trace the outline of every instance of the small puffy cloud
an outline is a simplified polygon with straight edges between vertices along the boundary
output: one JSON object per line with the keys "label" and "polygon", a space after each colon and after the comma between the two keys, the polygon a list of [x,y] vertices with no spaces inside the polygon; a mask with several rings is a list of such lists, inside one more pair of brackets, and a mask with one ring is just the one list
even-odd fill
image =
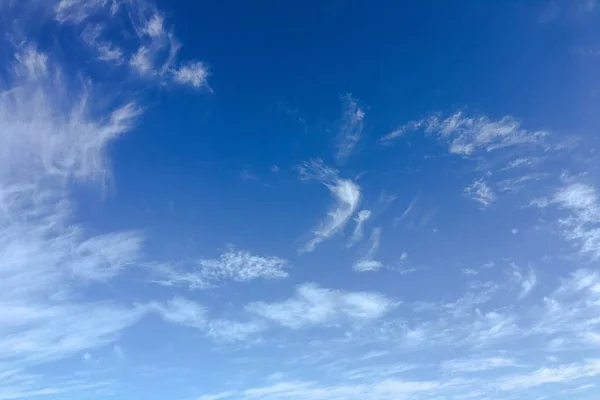
{"label": "small puffy cloud", "polygon": [[362,135],[365,113],[364,109],[360,107],[358,102],[351,94],[347,94],[342,97],[343,105],[343,112],[341,125],[337,141],[337,146],[336,159],[339,164],[345,163],[354,150]]}
{"label": "small puffy cloud", "polygon": [[268,303],[262,302],[249,303],[246,307],[247,311],[256,316],[289,328],[298,329],[320,325],[332,325],[343,321],[356,322],[362,322],[379,319],[396,306],[394,302],[381,294],[366,292],[347,292],[323,288],[313,284],[303,284],[298,287],[294,296],[281,302]]}
{"label": "small puffy cloud", "polygon": [[181,66],[176,69],[173,74],[173,80],[177,83],[182,84],[189,85],[195,88],[199,88],[207,85],[207,80],[209,75],[209,71],[207,67],[204,63],[200,62],[191,62],[193,63],[188,63]]}
{"label": "small puffy cloud", "polygon": [[129,65],[135,70],[142,75],[148,73],[152,70],[153,66],[153,62],[150,56],[150,50],[142,45],[130,58]]}
{"label": "small puffy cloud", "polygon": [[481,179],[475,181],[464,189],[465,194],[485,207],[489,206],[495,199],[496,197],[494,193],[490,187]]}
{"label": "small puffy cloud", "polygon": [[355,212],[360,202],[361,195],[359,186],[351,180],[339,178],[337,171],[324,165],[321,160],[314,160],[308,163],[304,163],[299,167],[300,175],[302,180],[317,180],[328,188],[335,201],[334,205],[327,214],[327,216],[312,233],[314,237],[305,244],[299,251],[302,252],[312,252],[318,244],[330,238],[340,232],[345,226]]}
{"label": "small puffy cloud", "polygon": [[154,13],[147,22],[146,26],[144,28],[144,32],[151,37],[155,38],[159,38],[165,35],[164,26],[164,20],[163,16],[158,13]]}
{"label": "small puffy cloud", "polygon": [[200,259],[192,268],[185,270],[171,266],[159,265],[153,267],[155,273],[158,277],[155,282],[166,286],[181,285],[187,285],[191,289],[200,289],[212,287],[228,280],[240,282],[246,282],[258,279],[283,279],[289,277],[286,269],[289,265],[288,261],[280,257],[256,255],[230,246],[216,259]]}
{"label": "small puffy cloud", "polygon": [[369,272],[376,271],[382,268],[384,264],[379,261],[375,260],[361,259],[363,260],[359,260],[354,264],[353,269],[358,272]]}

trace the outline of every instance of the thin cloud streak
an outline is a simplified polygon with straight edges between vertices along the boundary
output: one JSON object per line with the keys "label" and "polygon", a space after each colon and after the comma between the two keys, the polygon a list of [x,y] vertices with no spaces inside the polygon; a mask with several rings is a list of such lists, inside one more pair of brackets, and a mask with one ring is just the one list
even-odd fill
{"label": "thin cloud streak", "polygon": [[361,194],[359,186],[351,180],[339,178],[337,171],[331,168],[325,166],[321,160],[314,160],[307,163],[303,163],[299,168],[301,179],[305,181],[314,180],[318,181],[328,188],[335,201],[334,205],[327,214],[327,216],[312,233],[314,237],[305,244],[299,251],[301,253],[314,251],[317,245],[339,233],[345,226],[354,214],[360,202]]}

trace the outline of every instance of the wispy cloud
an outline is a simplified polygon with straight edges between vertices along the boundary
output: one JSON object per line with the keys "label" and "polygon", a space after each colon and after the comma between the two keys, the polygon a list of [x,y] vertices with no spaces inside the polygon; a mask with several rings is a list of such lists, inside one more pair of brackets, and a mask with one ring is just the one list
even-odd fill
{"label": "wispy cloud", "polygon": [[414,207],[419,197],[415,197],[408,205],[407,207],[402,214],[398,217],[394,219],[393,223],[396,225],[401,222],[410,214]]}
{"label": "wispy cloud", "polygon": [[[206,64],[199,61],[178,63],[177,58],[181,46],[165,16],[152,2],[143,0],[136,1],[98,0],[83,1],[79,0],[60,0],[54,9],[56,21],[61,24],[78,26],[83,28],[82,40],[95,54],[96,59],[120,68],[127,67],[140,77],[157,81],[162,84],[175,83],[195,88],[208,87],[207,81],[209,70]],[[127,37],[126,45],[116,44],[113,30],[116,25],[120,31],[120,37]]]}
{"label": "wispy cloud", "polygon": [[511,275],[516,284],[520,286],[519,299],[523,299],[529,295],[536,285],[537,281],[537,277],[535,271],[531,265],[524,273],[523,269],[514,263],[511,263]]}
{"label": "wispy cloud", "polygon": [[189,268],[179,268],[168,265],[161,265],[151,266],[153,271],[158,277],[154,282],[167,286],[180,285],[185,285],[192,289],[200,289],[209,288],[229,280],[240,282],[246,282],[258,279],[283,279],[288,277],[288,273],[285,269],[289,266],[288,261],[279,257],[254,255],[249,252],[237,249],[231,245],[216,259],[200,259]]}
{"label": "wispy cloud", "polygon": [[550,383],[559,383],[570,382],[589,377],[595,377],[600,375],[600,360],[591,359],[578,363],[563,365],[554,368],[541,368],[532,372],[520,375],[516,375],[503,379],[497,386],[502,390],[511,391],[531,388]]}
{"label": "wispy cloud", "polygon": [[[122,88],[118,97],[103,96],[95,81],[74,65],[64,65],[60,52],[52,52],[46,40],[36,44],[27,34],[31,27],[24,25],[32,18],[20,18],[21,2],[1,2],[2,14],[13,17],[15,23],[2,27],[5,55],[0,92],[0,252],[0,375],[11,369],[26,372],[43,364],[89,353],[94,349],[114,343],[123,331],[136,323],[150,311],[150,307],[105,298],[97,283],[107,283],[134,265],[145,263],[144,233],[137,230],[109,231],[88,231],[75,211],[77,205],[73,187],[90,189],[91,195],[109,180],[111,172],[107,154],[108,146],[137,125],[143,110],[136,92],[129,92],[125,81],[109,82]],[[126,5],[132,13],[124,13],[122,17],[137,15],[135,7],[143,7],[144,1],[124,2],[63,0],[52,2],[50,19],[42,21],[43,15],[36,22],[55,28],[60,24],[68,24],[57,38],[61,45],[74,47],[82,62],[93,62],[98,59],[119,65],[129,55],[119,44],[106,40],[104,20],[112,18]],[[43,385],[46,376],[39,376],[27,383],[3,380],[0,397],[5,399],[64,394],[71,391],[99,388],[105,383],[78,381],[63,382],[56,380],[54,385]],[[11,36],[13,27],[23,41],[16,44],[5,39]],[[24,8],[34,8],[50,2],[29,2]],[[85,296],[85,290],[94,286],[94,296]],[[93,43],[93,55],[85,48]],[[74,23],[79,29],[69,29]]]}
{"label": "wispy cloud", "polygon": [[371,214],[370,210],[365,209],[358,212],[356,217],[354,219],[356,225],[351,238],[348,243],[349,248],[350,247],[361,241],[363,237],[363,227],[366,221],[370,218]]}
{"label": "wispy cloud", "polygon": [[581,183],[573,183],[558,190],[550,201],[568,212],[568,217],[559,220],[564,235],[566,239],[579,243],[581,247],[580,250],[582,254],[590,254],[593,259],[600,259],[600,205],[596,188],[590,185]]}
{"label": "wispy cloud", "polygon": [[207,80],[209,75],[209,71],[207,67],[204,63],[200,62],[195,62],[191,63],[188,63],[181,66],[174,71],[174,78],[175,82],[182,84],[186,84],[190,85],[195,88],[199,88],[207,85]]}
{"label": "wispy cloud", "polygon": [[250,313],[289,328],[298,329],[318,325],[333,325],[345,321],[353,322],[370,321],[378,319],[394,308],[395,303],[381,294],[365,292],[347,292],[322,288],[314,284],[303,284],[297,288],[295,296],[282,302],[274,303],[257,302],[249,304],[246,308]]}
{"label": "wispy cloud", "polygon": [[347,161],[347,160],[354,150],[362,135],[365,113],[364,109],[360,107],[358,102],[351,94],[347,94],[342,97],[343,105],[343,111],[342,120],[338,136],[336,158],[337,162],[341,164]]}
{"label": "wispy cloud", "polygon": [[284,381],[269,386],[249,388],[235,393],[225,399],[261,399],[272,400],[285,398],[291,400],[317,399],[328,400],[357,400],[367,398],[375,400],[385,400],[409,398],[414,396],[440,393],[448,389],[450,385],[434,381],[409,381],[397,379],[389,379],[367,384],[349,384],[337,386],[328,386],[320,385],[314,382],[298,381]]}
{"label": "wispy cloud", "polygon": [[444,119],[435,114],[417,121],[411,121],[393,133],[383,137],[381,141],[390,141],[409,131],[422,130],[429,134],[433,134],[449,142],[449,149],[450,153],[468,156],[481,151],[488,152],[518,145],[543,145],[543,139],[550,134],[545,131],[530,131],[522,127],[520,122],[513,117],[505,116],[498,120],[493,120],[484,116],[476,118],[465,116],[463,112],[458,112]]}
{"label": "wispy cloud", "polygon": [[370,237],[370,246],[365,255],[361,259],[356,262],[354,266],[354,270],[359,272],[374,271],[379,269],[384,265],[380,262],[373,259],[379,249],[382,231],[382,227],[377,227],[372,230]]}
{"label": "wispy cloud", "polygon": [[164,304],[156,303],[152,303],[150,306],[151,309],[157,312],[167,321],[178,324],[195,328],[203,329],[206,327],[208,320],[206,307],[193,301],[180,297],[176,297]]}
{"label": "wispy cloud", "polygon": [[514,359],[502,357],[489,357],[487,358],[479,358],[457,359],[443,362],[441,366],[444,370],[455,373],[470,373],[486,371],[501,368],[519,367],[519,366]]}
{"label": "wispy cloud", "polygon": [[465,194],[485,207],[489,206],[497,198],[492,190],[483,179],[480,179],[475,181],[464,189]]}
{"label": "wispy cloud", "polygon": [[342,230],[355,212],[359,204],[361,196],[359,186],[351,180],[339,178],[337,171],[324,165],[321,160],[314,160],[299,166],[300,175],[302,180],[317,180],[327,187],[335,200],[335,204],[329,212],[326,218],[313,232],[314,237],[305,244],[299,251],[302,252],[312,252],[318,244],[330,238]]}

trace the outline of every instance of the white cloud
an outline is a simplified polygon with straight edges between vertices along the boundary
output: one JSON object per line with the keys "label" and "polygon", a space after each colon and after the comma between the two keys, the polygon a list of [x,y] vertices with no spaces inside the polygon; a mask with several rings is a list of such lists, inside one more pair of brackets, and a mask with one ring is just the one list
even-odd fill
{"label": "white cloud", "polygon": [[481,179],[475,181],[464,189],[464,193],[473,199],[481,204],[485,207],[489,206],[495,200],[496,196],[490,187]]}
{"label": "white cloud", "polygon": [[110,2],[106,0],[60,0],[55,7],[56,19],[62,23],[80,23],[82,22],[91,16],[107,8]]}
{"label": "white cloud", "polygon": [[88,24],[81,35],[83,40],[96,54],[97,59],[117,65],[124,63],[124,51],[116,45],[107,40],[102,40],[102,35],[105,29],[106,28],[99,24]]}
{"label": "white cloud", "polygon": [[230,342],[247,340],[247,338],[265,330],[266,326],[262,321],[256,320],[251,320],[247,322],[241,322],[232,320],[220,319],[209,319],[207,307],[194,301],[180,297],[176,297],[166,303],[160,303],[154,302],[149,305],[148,309],[158,313],[165,321],[184,326],[197,329],[205,333],[207,337],[219,342]]}
{"label": "white cloud", "polygon": [[463,274],[468,275],[477,275],[478,273],[479,272],[471,268],[464,268],[466,269],[462,269]]}
{"label": "white cloud", "polygon": [[535,286],[537,282],[537,277],[534,269],[530,265],[526,272],[523,272],[523,269],[518,266],[514,263],[511,263],[511,273],[512,277],[516,284],[520,285],[520,290],[519,299],[523,299],[529,295]]}
{"label": "white cloud", "polygon": [[[153,80],[164,85],[172,82],[197,88],[207,86],[208,68],[204,62],[185,62],[177,67],[177,58],[181,46],[173,32],[173,27],[167,23],[164,14],[150,1],[143,0],[133,1],[107,0],[61,0],[55,8],[55,18],[58,23],[83,27],[82,39],[95,54],[96,59],[117,66],[127,66],[139,76],[147,80]],[[128,37],[127,46],[120,46],[115,43],[115,35],[110,32],[117,25],[122,36]],[[103,23],[98,22],[99,16],[103,17]]]}
{"label": "white cloud", "polygon": [[136,52],[130,57],[129,65],[140,74],[146,74],[152,71],[153,65],[153,60],[151,59],[150,50],[146,47],[140,46]]}
{"label": "white cloud", "polygon": [[[103,97],[95,80],[86,75],[85,70],[76,70],[77,64],[65,66],[61,62],[61,52],[41,50],[49,41],[43,40],[37,46],[26,35],[31,27],[23,25],[32,18],[19,18],[17,2],[1,2],[2,13],[15,22],[2,28],[4,40],[15,31],[24,41],[15,46],[10,40],[4,42],[5,55],[0,86],[0,251],[0,376],[9,368],[20,371],[21,377],[44,364],[72,357],[79,359],[101,347],[113,344],[124,330],[138,322],[152,309],[143,305],[131,305],[126,301],[106,300],[106,286],[97,285],[98,281],[107,282],[134,264],[144,263],[144,233],[135,230],[90,232],[81,223],[73,190],[87,189],[92,196],[98,187],[89,184],[105,184],[111,173],[107,155],[109,145],[135,127],[142,112],[136,101],[137,93],[127,91],[127,82],[108,82],[120,87],[119,99]],[[86,46],[91,46],[95,57],[117,62],[126,55],[119,56],[119,47],[102,36],[105,32],[99,20],[112,17],[118,10],[117,2],[63,0],[52,2],[53,20],[44,20],[41,12],[35,22],[50,28],[57,28],[56,24],[83,24],[76,29],[65,28],[55,39],[63,46],[71,46],[84,63],[90,61]],[[99,389],[104,383],[72,379],[68,382],[52,379],[53,385],[42,385],[52,374],[52,368],[41,369],[45,374],[19,381],[13,376],[10,382],[3,381],[0,398],[4,399],[51,395],[86,389]],[[176,302],[166,309],[170,318],[175,318]],[[135,7],[145,2],[127,2],[128,7]],[[87,27],[88,20],[98,24],[98,28]],[[82,37],[66,37],[83,31]]]}
{"label": "white cloud", "polygon": [[400,217],[395,218],[393,222],[395,226],[397,224],[406,218],[410,213],[414,207],[416,203],[418,198],[416,196],[409,204],[405,210]]}
{"label": "white cloud", "polygon": [[574,183],[559,189],[554,195],[551,202],[561,208],[569,212],[567,217],[559,220],[564,235],[566,239],[580,244],[580,250],[582,254],[590,254],[594,260],[600,258],[600,206],[596,189],[590,185],[579,183]]}
{"label": "white cloud", "polygon": [[251,303],[246,306],[247,311],[257,316],[289,328],[298,329],[318,325],[331,325],[343,321],[358,322],[378,319],[395,307],[395,303],[381,294],[365,292],[346,292],[322,288],[314,284],[303,284],[297,288],[295,296],[281,302],[270,303],[260,302]]}
{"label": "white cloud", "polygon": [[364,257],[357,261],[353,267],[355,271],[359,272],[374,271],[380,269],[383,265],[381,262],[374,260],[374,255],[375,256],[380,246],[381,235],[382,231],[381,227],[373,228],[370,238],[370,246],[367,252]]}
{"label": "white cloud", "polygon": [[164,19],[162,15],[155,13],[150,18],[147,22],[146,26],[144,28],[144,33],[154,38],[159,38],[165,35],[164,26]]}
{"label": "white cloud", "polygon": [[220,400],[228,398],[235,395],[235,392],[231,391],[225,391],[220,393],[214,394],[204,395],[200,396],[197,400]]}
{"label": "white cloud", "polygon": [[330,238],[342,230],[355,212],[360,202],[360,189],[357,184],[349,180],[339,178],[337,171],[325,166],[321,160],[315,160],[309,163],[304,163],[299,167],[301,179],[306,180],[316,179],[329,189],[336,203],[333,208],[329,211],[325,220],[313,231],[314,237],[305,244],[299,251],[302,252],[311,252],[320,243]]}
{"label": "white cloud", "polygon": [[527,389],[546,384],[553,383],[567,383],[584,378],[600,376],[600,360],[591,359],[578,363],[562,365],[552,368],[542,368],[526,374],[512,376],[501,380],[498,385],[501,390],[510,391]]}
{"label": "white cloud", "polygon": [[342,97],[343,105],[343,114],[338,139],[336,157],[337,163],[345,163],[354,150],[362,135],[365,113],[365,111],[359,105],[358,101],[353,98],[351,94],[347,94]]}
{"label": "white cloud", "polygon": [[405,132],[422,129],[429,134],[434,134],[449,142],[449,149],[451,153],[468,156],[480,151],[488,152],[518,145],[543,145],[543,139],[549,134],[544,131],[531,131],[524,129],[519,121],[512,117],[506,116],[498,120],[492,120],[485,116],[477,118],[467,117],[462,112],[458,112],[449,117],[441,119],[439,115],[434,115],[415,121],[410,122],[397,130],[400,134],[390,134],[383,137],[382,141],[392,140]]}
{"label": "white cloud", "polygon": [[207,66],[201,62],[191,62],[193,63],[188,63],[181,66],[174,71],[173,76],[174,81],[181,84],[188,84],[195,88],[206,86],[209,73]]}
{"label": "white cloud", "polygon": [[265,324],[259,321],[240,322],[220,319],[210,321],[207,332],[207,336],[217,341],[226,342],[244,341],[249,337],[261,332],[265,330],[266,328]]}
{"label": "white cloud", "polygon": [[351,238],[348,244],[349,248],[350,247],[357,243],[361,241],[363,237],[363,227],[366,221],[370,218],[371,214],[370,210],[365,209],[358,212],[357,215],[354,219],[356,225]]}
{"label": "white cloud", "polygon": [[457,359],[443,362],[441,366],[445,370],[455,373],[469,373],[487,371],[500,368],[519,367],[519,366],[514,359],[502,357],[490,357],[486,358],[479,358]]}
{"label": "white cloud", "polygon": [[191,289],[200,289],[212,287],[224,281],[229,280],[240,282],[246,282],[258,279],[282,279],[287,278],[288,274],[285,270],[289,264],[287,260],[278,257],[254,255],[246,251],[239,250],[230,245],[226,251],[222,253],[218,259],[201,259],[189,270],[163,265],[154,266],[153,270],[160,277],[154,282],[169,286],[186,284]]}
{"label": "white cloud", "polygon": [[382,268],[383,267],[383,263],[379,261],[375,260],[365,259],[360,259],[362,260],[358,260],[353,266],[353,269],[358,272],[369,272],[376,271]]}
{"label": "white cloud", "polygon": [[224,399],[255,399],[276,400],[280,399],[299,400],[313,399],[324,400],[360,400],[364,399],[381,400],[387,400],[410,399],[418,397],[429,398],[445,398],[444,395],[451,396],[456,389],[466,386],[461,382],[415,381],[389,378],[373,382],[351,384],[345,383],[329,386],[307,381],[283,381],[267,386],[247,388],[230,394]]}
{"label": "white cloud", "polygon": [[167,321],[174,323],[196,328],[203,329],[206,327],[207,321],[207,311],[206,307],[190,300],[180,297],[176,297],[166,304],[152,303],[150,306],[151,309],[157,312]]}

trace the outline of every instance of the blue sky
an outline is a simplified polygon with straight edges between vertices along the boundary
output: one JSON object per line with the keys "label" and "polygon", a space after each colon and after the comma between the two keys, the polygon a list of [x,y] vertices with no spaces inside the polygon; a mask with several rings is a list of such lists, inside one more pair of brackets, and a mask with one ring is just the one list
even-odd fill
{"label": "blue sky", "polygon": [[507,2],[309,0],[301,2],[94,0],[0,0],[0,387],[0,399],[281,400],[594,399],[600,385],[600,215],[598,147],[600,124],[600,7],[594,0]]}

